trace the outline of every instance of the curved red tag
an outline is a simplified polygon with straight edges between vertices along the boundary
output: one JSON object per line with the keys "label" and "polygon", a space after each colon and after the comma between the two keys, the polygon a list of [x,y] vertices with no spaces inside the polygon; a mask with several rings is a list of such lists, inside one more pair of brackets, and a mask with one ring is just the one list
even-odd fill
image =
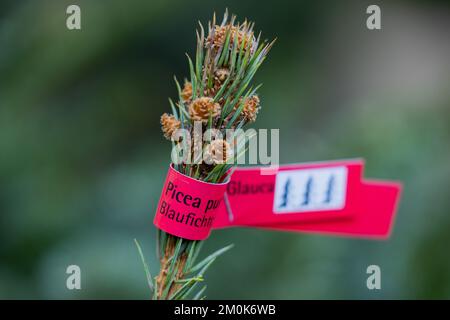
{"label": "curved red tag", "polygon": [[171,164],[169,169],[159,202],[154,220],[154,225],[158,228],[170,234],[183,238],[191,240],[204,240],[209,236],[218,209],[223,199],[223,195],[226,190],[228,182],[217,184],[203,182],[183,174],[175,170]]}

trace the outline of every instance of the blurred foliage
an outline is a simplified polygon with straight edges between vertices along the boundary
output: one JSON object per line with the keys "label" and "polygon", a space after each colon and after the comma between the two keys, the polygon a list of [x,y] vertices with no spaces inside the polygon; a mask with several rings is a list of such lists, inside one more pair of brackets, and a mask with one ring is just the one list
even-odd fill
{"label": "blurred foliage", "polygon": [[[205,253],[234,242],[235,248],[219,259],[208,275],[208,298],[306,299],[315,298],[450,298],[450,257],[446,248],[450,240],[450,199],[448,195],[450,176],[450,125],[450,43],[448,39],[450,8],[445,1],[382,2],[382,31],[368,31],[365,26],[367,1],[279,1],[263,4],[259,1],[166,1],[158,0],[63,1],[3,1],[0,5],[0,298],[149,298],[145,275],[132,238],[138,238],[155,273],[157,269],[152,219],[169,160],[170,145],[161,137],[159,115],[168,109],[167,96],[175,97],[174,73],[180,79],[188,73],[184,52],[194,53],[196,20],[208,21],[213,11],[221,14],[226,7],[239,16],[252,18],[267,38],[278,37],[277,44],[256,78],[265,84],[261,89],[263,107],[257,123],[260,128],[281,128],[281,163],[357,157],[364,157],[367,162],[366,176],[404,181],[404,192],[392,239],[382,242],[244,229],[215,231],[205,247]],[[65,26],[66,6],[77,3],[82,9],[82,31],[68,31]],[[375,292],[366,289],[366,267],[371,264],[381,265],[383,290]],[[82,291],[66,290],[66,266],[78,264],[82,271]]]}

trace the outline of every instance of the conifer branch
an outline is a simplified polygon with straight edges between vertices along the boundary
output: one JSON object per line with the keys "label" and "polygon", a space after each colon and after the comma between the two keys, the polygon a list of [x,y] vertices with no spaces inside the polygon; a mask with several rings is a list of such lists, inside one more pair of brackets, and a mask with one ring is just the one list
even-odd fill
{"label": "conifer branch", "polygon": [[[265,59],[274,42],[260,41],[260,34],[256,38],[253,30],[254,23],[246,20],[242,23],[236,23],[236,15],[230,16],[226,10],[221,24],[216,24],[216,15],[208,25],[207,31],[200,22],[196,34],[197,44],[194,62],[187,54],[190,80],[185,80],[183,88],[175,77],[178,94],[178,102],[169,101],[173,114],[164,114],[161,118],[162,130],[166,138],[172,141],[173,146],[180,144],[186,145],[186,137],[176,140],[172,137],[179,128],[188,129],[193,137],[194,121],[201,121],[203,131],[213,128],[221,131],[225,137],[225,129],[241,129],[247,124],[255,121],[260,107],[260,100],[256,93],[260,85],[254,87],[250,84],[256,72]],[[153,292],[153,299],[203,299],[204,285],[197,293],[195,290],[198,284],[204,281],[204,274],[211,264],[221,255],[233,247],[231,245],[221,248],[198,263],[197,259],[203,242],[183,239],[158,230],[157,249],[160,262],[160,272],[149,285]],[[245,142],[234,145],[234,141],[214,140],[200,146],[201,150],[212,160],[212,164],[194,161],[178,164],[174,166],[177,171],[196,179],[212,183],[222,182],[228,177],[238,157],[245,153]],[[147,276],[149,277],[149,271],[141,254]],[[194,150],[195,145],[191,144]]]}

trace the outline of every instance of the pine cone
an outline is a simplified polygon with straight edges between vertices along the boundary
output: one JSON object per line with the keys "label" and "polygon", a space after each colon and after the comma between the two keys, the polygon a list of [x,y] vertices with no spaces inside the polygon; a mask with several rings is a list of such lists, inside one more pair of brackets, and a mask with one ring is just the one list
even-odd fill
{"label": "pine cone", "polygon": [[205,149],[204,159],[207,164],[222,164],[227,162],[231,158],[233,153],[230,144],[224,140],[219,139],[211,142]]}
{"label": "pine cone", "polygon": [[249,122],[254,122],[256,119],[260,106],[260,100],[258,96],[254,95],[248,98],[247,98],[244,104],[241,115]]}
{"label": "pine cone", "polygon": [[[244,41],[244,50],[248,49],[253,50],[255,39],[253,32],[249,31],[250,32],[245,32],[241,29],[235,26],[226,25],[224,26],[220,26],[216,25],[214,31],[214,36],[206,38],[206,44],[212,45],[213,47],[217,49],[223,46],[226,40],[227,31],[231,28],[229,45],[231,49],[237,36],[237,42],[239,49]],[[240,26],[244,28],[244,25]]]}
{"label": "pine cone", "polygon": [[184,102],[191,100],[192,96],[192,85],[190,82],[186,81],[184,84],[184,86],[181,93],[181,96]]}
{"label": "pine cone", "polygon": [[212,98],[208,97],[202,97],[194,100],[189,106],[189,113],[192,120],[197,121],[201,121],[205,123],[209,120],[210,115],[214,118],[220,114],[220,104],[215,102]]}
{"label": "pine cone", "polygon": [[217,69],[214,74],[214,83],[213,92],[214,94],[220,90],[222,86],[222,85],[229,76],[230,75],[230,71],[226,68],[219,68],[221,69]]}
{"label": "pine cone", "polygon": [[230,73],[230,71],[226,68],[220,68],[222,69],[217,69],[215,72],[215,80],[218,82],[223,83],[228,77]]}
{"label": "pine cone", "polygon": [[[215,48],[219,48],[224,45],[226,38],[227,31],[230,27],[230,25],[222,26],[215,25],[214,28],[214,33],[213,37],[208,37],[206,41],[207,44],[211,44]],[[231,39],[237,28],[235,26],[231,26]]]}
{"label": "pine cone", "polygon": [[160,122],[162,126],[162,131],[166,139],[171,140],[173,134],[176,130],[180,128],[181,122],[178,120],[172,115],[170,115],[166,113],[164,113],[161,117]]}

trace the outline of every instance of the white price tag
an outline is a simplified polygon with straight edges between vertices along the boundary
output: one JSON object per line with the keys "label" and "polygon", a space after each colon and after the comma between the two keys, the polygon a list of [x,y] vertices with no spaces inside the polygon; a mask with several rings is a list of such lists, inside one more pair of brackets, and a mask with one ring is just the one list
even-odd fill
{"label": "white price tag", "polygon": [[347,183],[347,168],[343,166],[338,167],[292,170],[278,172],[276,178],[273,213],[294,213],[315,211],[336,210],[343,209],[345,206]]}

